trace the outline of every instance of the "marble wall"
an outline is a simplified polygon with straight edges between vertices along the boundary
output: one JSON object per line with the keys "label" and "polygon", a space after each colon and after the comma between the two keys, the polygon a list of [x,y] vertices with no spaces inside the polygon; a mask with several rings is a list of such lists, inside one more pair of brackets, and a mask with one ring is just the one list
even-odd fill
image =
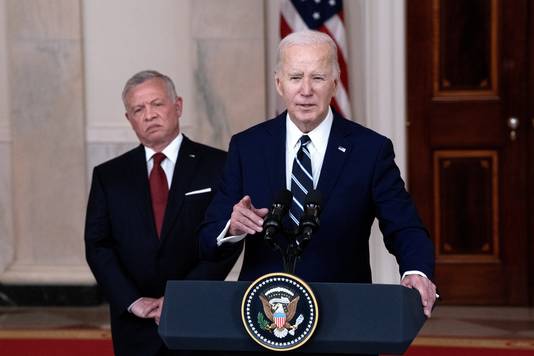
{"label": "marble wall", "polygon": [[113,0],[91,0],[82,2],[83,31],[84,39],[84,75],[86,110],[86,137],[89,144],[110,143],[114,142],[136,144],[137,140],[125,118],[121,94],[125,82],[136,72],[147,69],[155,69],[170,76],[175,81],[177,93],[184,97],[184,106],[183,121],[195,115],[192,91],[192,81],[190,53],[191,33],[190,14],[191,10],[190,1],[160,0],[137,0],[133,1]]}
{"label": "marble wall", "polygon": [[196,120],[193,131],[194,136],[200,137],[209,144],[226,149],[231,135],[265,119],[266,114],[265,91],[265,34],[263,1],[237,0],[218,1],[208,0],[197,0],[192,2],[192,30],[193,42],[192,51],[194,67],[195,105],[198,109]]}
{"label": "marble wall", "polygon": [[[0,36],[7,41],[0,44],[0,72],[1,77],[0,97],[2,109],[0,113],[0,267],[0,284],[94,284],[83,254],[83,229],[86,199],[92,170],[94,166],[137,145],[137,141],[124,117],[120,95],[124,82],[135,72],[149,68],[158,69],[175,79],[178,93],[184,97],[185,109],[181,124],[183,132],[193,139],[226,149],[230,135],[265,118],[263,1],[177,1],[169,0],[124,2],[119,0],[101,1],[42,0],[0,0]],[[149,28],[138,24],[152,23]],[[238,11],[228,11],[229,5]]]}
{"label": "marble wall", "polygon": [[[13,224],[12,209],[11,205],[12,201],[11,170],[11,141],[9,112],[7,62],[7,51],[0,50],[0,271],[4,271],[12,259],[14,254]],[[0,0],[0,48],[6,48],[6,31],[5,0]]]}
{"label": "marble wall", "polygon": [[70,283],[84,279],[88,281],[87,267],[83,264],[83,247],[80,238],[83,229],[85,192],[79,188],[85,186],[85,147],[83,93],[81,15],[78,1],[39,1],[25,0],[5,2],[7,60],[10,137],[11,209],[14,239],[7,239],[7,245],[14,250],[2,264],[7,267],[0,276],[3,283],[26,283],[39,282]]}
{"label": "marble wall", "polygon": [[13,231],[12,196],[11,171],[11,151],[10,143],[7,137],[7,130],[4,128],[4,134],[0,133],[0,271],[5,271],[6,269],[13,259],[14,255],[14,247],[15,243]]}

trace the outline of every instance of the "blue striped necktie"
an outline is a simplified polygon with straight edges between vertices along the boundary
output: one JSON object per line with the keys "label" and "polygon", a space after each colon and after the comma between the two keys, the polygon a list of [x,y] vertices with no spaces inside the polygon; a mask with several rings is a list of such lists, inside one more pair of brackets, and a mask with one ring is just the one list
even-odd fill
{"label": "blue striped necktie", "polygon": [[311,163],[311,158],[309,150],[307,146],[311,141],[308,135],[303,135],[300,139],[300,147],[293,162],[291,180],[291,191],[293,195],[293,202],[289,214],[291,221],[295,226],[299,226],[299,220],[304,210],[303,205],[308,192],[313,189],[313,179]]}

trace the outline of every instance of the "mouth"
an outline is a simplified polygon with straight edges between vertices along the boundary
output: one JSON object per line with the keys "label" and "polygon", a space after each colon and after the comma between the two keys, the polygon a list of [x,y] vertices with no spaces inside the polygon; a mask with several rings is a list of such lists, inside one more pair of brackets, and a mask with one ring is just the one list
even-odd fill
{"label": "mouth", "polygon": [[308,110],[313,108],[317,105],[313,104],[309,104],[304,103],[300,104],[297,104],[297,107],[302,108],[300,109]]}
{"label": "mouth", "polygon": [[154,124],[155,125],[151,125],[146,128],[145,132],[149,133],[157,130],[160,128],[160,125]]}

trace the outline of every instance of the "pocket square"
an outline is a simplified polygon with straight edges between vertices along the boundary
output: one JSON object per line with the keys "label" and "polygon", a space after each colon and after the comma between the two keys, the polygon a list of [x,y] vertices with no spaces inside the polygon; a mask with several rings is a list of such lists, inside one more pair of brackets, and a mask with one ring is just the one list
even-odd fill
{"label": "pocket square", "polygon": [[205,189],[196,190],[185,193],[185,196],[200,194],[205,193],[211,192],[211,188],[203,188]]}

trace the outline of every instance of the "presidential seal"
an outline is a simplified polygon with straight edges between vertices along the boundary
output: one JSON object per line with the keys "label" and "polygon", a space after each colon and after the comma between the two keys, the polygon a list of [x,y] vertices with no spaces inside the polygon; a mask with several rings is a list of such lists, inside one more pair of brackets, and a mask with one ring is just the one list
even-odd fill
{"label": "presidential seal", "polygon": [[276,351],[287,351],[295,349],[307,342],[315,330],[318,319],[318,311],[317,302],[310,287],[304,282],[291,274],[283,273],[273,273],[262,276],[252,283],[244,295],[242,303],[242,318],[245,329],[252,339],[265,348]]}

